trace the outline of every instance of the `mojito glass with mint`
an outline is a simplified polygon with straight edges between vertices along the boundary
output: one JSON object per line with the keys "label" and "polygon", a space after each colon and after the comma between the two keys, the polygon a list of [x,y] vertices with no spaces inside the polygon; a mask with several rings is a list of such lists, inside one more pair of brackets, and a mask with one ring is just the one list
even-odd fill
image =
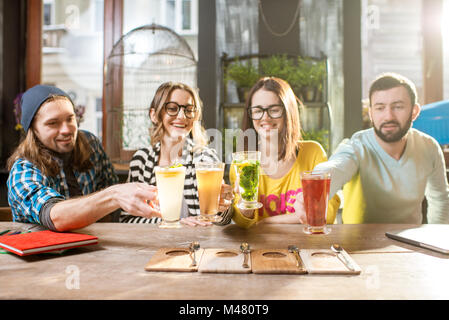
{"label": "mojito glass with mint", "polygon": [[260,159],[261,153],[258,151],[240,151],[232,154],[232,162],[236,175],[236,183],[238,184],[240,196],[240,200],[236,207],[242,209],[257,209],[263,206],[258,200],[258,192],[260,168]]}

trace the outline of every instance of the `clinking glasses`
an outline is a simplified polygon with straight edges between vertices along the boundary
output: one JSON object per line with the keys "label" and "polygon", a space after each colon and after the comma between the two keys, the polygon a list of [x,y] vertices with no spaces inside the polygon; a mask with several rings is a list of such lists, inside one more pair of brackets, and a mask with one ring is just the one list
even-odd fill
{"label": "clinking glasses", "polygon": [[197,111],[197,107],[194,105],[179,105],[178,103],[174,102],[165,102],[164,106],[166,113],[170,116],[177,116],[181,108],[183,108],[184,115],[188,118],[191,119],[195,117]]}
{"label": "clinking glasses", "polygon": [[268,116],[273,119],[277,119],[282,117],[285,109],[283,105],[275,104],[264,108],[260,106],[253,106],[248,108],[248,116],[253,120],[259,120],[263,118],[265,112],[267,112]]}

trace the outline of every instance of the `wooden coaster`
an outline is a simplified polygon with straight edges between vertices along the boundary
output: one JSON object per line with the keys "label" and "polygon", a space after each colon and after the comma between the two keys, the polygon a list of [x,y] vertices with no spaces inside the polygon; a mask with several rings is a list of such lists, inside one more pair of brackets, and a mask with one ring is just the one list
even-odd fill
{"label": "wooden coaster", "polygon": [[238,250],[228,249],[219,249],[214,248],[210,249],[205,249],[202,258],[198,271],[206,273],[251,273],[251,254],[249,254],[248,261],[249,268],[244,268],[243,265],[244,260],[244,256],[242,252]]}
{"label": "wooden coaster", "polygon": [[308,273],[302,262],[298,268],[296,258],[294,254],[289,252],[287,249],[260,249],[251,251],[252,273],[269,274],[303,274]]}
{"label": "wooden coaster", "polygon": [[196,258],[197,266],[191,266],[192,260],[190,257],[189,250],[186,248],[160,248],[154,255],[150,260],[145,267],[145,270],[150,271],[167,271],[190,272],[196,272],[200,264],[204,249],[200,249],[196,251]]}
{"label": "wooden coaster", "polygon": [[357,263],[351,258],[349,254],[347,255],[348,259],[352,264],[355,270],[353,271],[348,268],[338,257],[336,253],[329,249],[318,250],[312,249],[302,249],[300,253],[309,274],[361,274],[361,269]]}

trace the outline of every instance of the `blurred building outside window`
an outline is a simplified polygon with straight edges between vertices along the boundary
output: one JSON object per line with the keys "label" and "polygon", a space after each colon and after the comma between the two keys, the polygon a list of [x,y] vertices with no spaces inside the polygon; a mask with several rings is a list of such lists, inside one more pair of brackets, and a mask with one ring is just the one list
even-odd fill
{"label": "blurred building outside window", "polygon": [[[419,103],[423,106],[423,44],[422,11],[423,2],[419,0],[408,0],[406,7],[403,0],[362,0],[362,59],[363,89],[364,127],[370,126],[369,119],[367,114],[369,86],[376,76],[384,72],[397,72],[407,77],[414,82],[417,88]],[[449,100],[449,0],[443,0],[442,26],[441,30],[443,42],[443,100]]]}
{"label": "blurred building outside window", "polygon": [[[42,37],[43,41],[42,56],[42,83],[57,86],[69,93],[80,110],[85,107],[80,128],[92,132],[102,139],[102,106],[101,108],[103,89],[103,28],[104,0],[43,0],[43,24]],[[123,35],[133,29],[147,24],[156,23],[171,28],[186,40],[197,58],[198,54],[198,0],[135,0],[131,1],[124,1],[124,16]],[[157,88],[149,88],[153,91]]]}
{"label": "blurred building outside window", "polygon": [[[65,90],[74,97],[76,105],[85,106],[85,111],[80,128],[88,130],[101,137],[102,112],[101,107],[103,75],[103,14],[104,0],[43,0],[43,16],[42,83],[55,85]],[[393,0],[386,2],[382,0],[362,0],[362,19],[363,98],[366,99],[370,82],[381,72],[392,71],[399,72],[410,78],[418,86],[418,95],[422,97],[422,61],[421,0],[409,0],[404,8],[403,0]],[[171,28],[185,39],[197,58],[198,54],[198,0],[134,0],[124,2],[124,21],[123,30],[124,34],[139,26],[155,23]],[[449,99],[449,0],[443,0],[443,24],[444,72],[444,99]]]}
{"label": "blurred building outside window", "polygon": [[[148,110],[156,89],[165,81],[178,81],[183,82],[193,87],[197,86],[196,68],[189,70],[181,69],[177,66],[169,67],[160,65],[152,65],[156,58],[145,55],[160,55],[162,64],[175,63],[176,57],[170,57],[167,53],[175,50],[179,43],[175,42],[165,44],[164,38],[157,38],[160,32],[153,39],[141,34],[144,44],[139,41],[135,41],[135,55],[125,55],[124,60],[123,82],[124,88],[123,99],[122,137],[124,150],[134,150],[147,146],[149,142],[149,129],[151,125],[148,114]],[[195,61],[198,59],[198,0],[136,0],[132,1],[124,1],[123,16],[123,34],[128,36],[134,30],[144,26],[154,24],[171,29],[185,41],[192,51]],[[153,52],[154,48],[162,49],[161,53]],[[130,67],[134,65],[138,66],[134,73]],[[137,32],[132,37],[136,37],[141,33]],[[158,41],[158,44],[153,46],[153,41]]]}
{"label": "blurred building outside window", "polygon": [[78,113],[82,113],[80,127],[95,134],[101,139],[102,130],[101,126],[102,120],[101,104],[103,85],[103,20],[104,4],[103,0],[43,0],[42,61],[42,76],[41,83],[57,86],[67,92],[72,98]]}
{"label": "blurred building outside window", "polygon": [[445,100],[449,100],[449,0],[444,0],[443,3],[442,31],[443,39],[443,65],[444,69],[443,74],[443,92],[444,90],[443,99]]}

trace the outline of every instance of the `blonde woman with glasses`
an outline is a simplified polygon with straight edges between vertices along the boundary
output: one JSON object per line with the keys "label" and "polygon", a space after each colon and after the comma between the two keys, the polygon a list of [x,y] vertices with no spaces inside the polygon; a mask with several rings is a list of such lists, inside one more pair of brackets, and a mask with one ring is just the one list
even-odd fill
{"label": "blonde woman with glasses", "polygon": [[[260,209],[252,210],[239,210],[235,204],[233,219],[240,226],[247,228],[257,223],[306,223],[306,219],[303,205],[302,188],[300,177],[300,172],[313,170],[316,165],[327,160],[326,153],[320,144],[314,141],[304,141],[301,137],[301,128],[298,108],[301,104],[300,100],[296,97],[288,83],[281,79],[273,77],[263,77],[252,88],[247,99],[243,121],[243,130],[254,130],[256,134],[256,146],[251,146],[261,152],[261,171],[259,179],[259,201],[263,205]],[[337,195],[331,199],[327,216],[327,223],[333,223],[340,204],[340,200]],[[236,181],[235,173],[231,165],[230,174],[231,186]]]}
{"label": "blonde woman with glasses", "polygon": [[[169,166],[179,162],[186,167],[183,206],[181,216],[181,222],[191,226],[200,225],[204,226],[213,224],[196,218],[200,216],[198,193],[195,166],[195,162],[215,162],[219,161],[216,151],[206,147],[207,141],[204,131],[200,123],[202,116],[202,105],[197,91],[185,84],[173,82],[165,82],[157,89],[149,110],[149,115],[152,125],[150,129],[151,145],[147,148],[140,149],[134,155],[130,163],[129,181],[143,182],[156,186],[155,166]],[[222,220],[214,223],[223,225],[230,223],[232,211],[230,206],[232,198],[232,188],[224,183],[222,187],[219,208]],[[121,222],[136,223],[160,223],[160,218],[145,218],[133,216],[122,212]]]}

